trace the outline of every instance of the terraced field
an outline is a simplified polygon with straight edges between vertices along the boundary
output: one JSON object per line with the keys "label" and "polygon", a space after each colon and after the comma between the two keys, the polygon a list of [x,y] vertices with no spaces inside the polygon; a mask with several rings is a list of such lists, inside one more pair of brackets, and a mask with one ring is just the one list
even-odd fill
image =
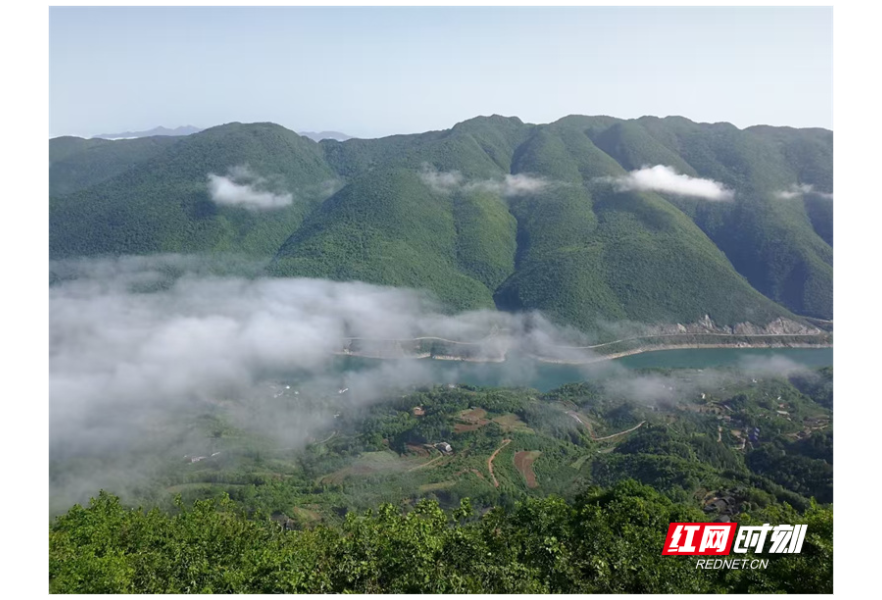
{"label": "terraced field", "polygon": [[514,463],[516,468],[525,479],[527,487],[534,488],[538,487],[536,476],[533,470],[533,464],[539,457],[542,453],[539,451],[520,451],[515,453],[514,458]]}

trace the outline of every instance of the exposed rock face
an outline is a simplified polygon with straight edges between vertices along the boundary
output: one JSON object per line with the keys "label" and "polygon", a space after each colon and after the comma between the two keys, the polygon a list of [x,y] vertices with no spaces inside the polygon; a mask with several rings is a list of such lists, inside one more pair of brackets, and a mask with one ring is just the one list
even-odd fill
{"label": "exposed rock face", "polygon": [[686,334],[691,333],[695,334],[706,333],[744,335],[802,335],[821,334],[822,330],[812,325],[780,317],[763,326],[747,322],[737,324],[733,327],[725,326],[717,326],[709,316],[705,315],[702,319],[695,323],[689,324],[661,325],[647,327],[645,335],[666,335],[682,333]]}
{"label": "exposed rock face", "polygon": [[778,318],[761,329],[750,323],[743,323],[736,325],[734,333],[739,334],[812,334],[821,333],[822,330],[812,325],[799,323],[792,320],[782,318]]}

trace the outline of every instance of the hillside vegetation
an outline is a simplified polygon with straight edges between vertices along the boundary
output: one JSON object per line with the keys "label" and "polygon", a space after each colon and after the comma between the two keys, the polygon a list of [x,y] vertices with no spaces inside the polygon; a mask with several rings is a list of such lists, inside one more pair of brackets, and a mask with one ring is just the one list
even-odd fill
{"label": "hillside vegetation", "polygon": [[[651,403],[639,400],[617,378],[570,384],[543,394],[535,390],[438,386],[396,393],[369,407],[353,407],[333,388],[320,395],[279,385],[257,400],[208,404],[186,416],[168,415],[153,423],[153,445],[88,459],[58,455],[51,474],[53,490],[95,479],[92,470],[108,474],[107,489],[128,497],[125,503],[110,493],[97,493],[88,506],[65,504],[50,528],[50,587],[53,592],[314,592],[462,593],[533,592],[585,593],[784,592],[820,593],[832,591],[833,408],[832,367],[785,377],[754,378],[737,372],[675,371],[634,372],[632,379],[663,381],[659,388],[677,390],[671,398]],[[801,554],[746,556],[769,559],[768,569],[696,569],[695,557],[661,557],[669,522],[808,523]],[[305,447],[295,448],[235,422],[246,402],[252,410],[273,410],[278,422],[317,409],[334,415],[332,431],[316,431]],[[182,441],[198,452],[199,460],[182,459]]]}
{"label": "hillside vegetation", "polygon": [[[235,252],[266,260],[273,275],[332,278],[425,289],[453,309],[496,307],[512,310],[541,310],[557,321],[588,329],[600,320],[628,320],[650,323],[694,323],[708,315],[716,324],[765,323],[779,317],[832,318],[832,133],[827,130],[757,127],[741,130],[727,123],[699,124],[680,117],[624,119],[571,116],[547,125],[524,124],[520,119],[494,116],[471,119],[446,130],[368,140],[314,142],[274,124],[227,124],[182,138],[146,138],[116,141],[63,138],[50,139],[50,247],[52,258],[111,254]],[[724,199],[686,196],[669,189],[621,186],[632,171],[661,165],[685,176],[710,180],[730,194]],[[208,176],[230,176],[238,170],[250,173],[251,192],[284,196],[287,201],[266,208],[216,200]]]}
{"label": "hillside vegetation", "polygon": [[808,523],[808,532],[801,557],[772,555],[767,571],[696,569],[694,557],[661,557],[660,552],[669,522],[701,521],[702,512],[673,504],[646,486],[620,485],[608,491],[597,490],[570,504],[558,498],[530,500],[511,511],[497,510],[477,519],[465,500],[459,510],[443,512],[434,501],[422,501],[408,515],[387,504],[333,526],[285,533],[272,523],[251,521],[225,501],[202,501],[182,508],[177,515],[125,509],[114,496],[101,495],[86,508],[76,507],[54,525],[50,534],[50,592],[55,593],[736,593],[832,593],[832,508],[812,507],[802,515],[785,506],[744,520],[746,524]]}

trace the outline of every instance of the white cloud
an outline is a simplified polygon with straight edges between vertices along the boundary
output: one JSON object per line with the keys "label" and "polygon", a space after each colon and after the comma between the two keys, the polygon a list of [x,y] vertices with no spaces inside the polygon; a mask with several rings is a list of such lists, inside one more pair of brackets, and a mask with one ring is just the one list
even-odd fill
{"label": "white cloud", "polygon": [[494,180],[487,180],[470,183],[465,186],[465,191],[478,190],[485,190],[497,193],[507,197],[534,194],[548,187],[549,183],[547,180],[530,176],[525,174],[520,174],[508,175],[507,173],[502,181]]}
{"label": "white cloud", "polygon": [[728,189],[722,184],[711,179],[698,178],[679,173],[673,168],[663,165],[656,165],[651,167],[647,166],[618,177],[607,177],[599,179],[612,183],[618,191],[652,191],[683,196],[697,197],[714,201],[726,201],[734,198],[734,192]]}
{"label": "white cloud", "polygon": [[812,194],[833,200],[833,194],[829,193],[815,191],[813,185],[809,184],[792,184],[788,189],[775,192],[775,197],[781,199],[791,199],[808,194]]}
{"label": "white cloud", "polygon": [[435,191],[441,193],[487,191],[500,194],[505,197],[511,197],[536,193],[546,188],[552,184],[548,180],[524,174],[506,174],[502,180],[491,179],[472,181],[467,182],[462,174],[457,171],[441,172],[428,165],[424,164],[420,174],[421,180]]}
{"label": "white cloud", "polygon": [[463,176],[457,171],[441,172],[426,164],[424,164],[420,173],[421,180],[435,191],[441,193],[448,193],[454,191],[462,185],[463,181]]}
{"label": "white cloud", "polygon": [[262,210],[280,208],[290,205],[294,199],[291,193],[277,193],[266,190],[270,183],[266,178],[254,174],[247,165],[230,167],[226,176],[220,176],[212,173],[208,175],[208,187],[211,198],[216,204],[242,206],[249,209]]}

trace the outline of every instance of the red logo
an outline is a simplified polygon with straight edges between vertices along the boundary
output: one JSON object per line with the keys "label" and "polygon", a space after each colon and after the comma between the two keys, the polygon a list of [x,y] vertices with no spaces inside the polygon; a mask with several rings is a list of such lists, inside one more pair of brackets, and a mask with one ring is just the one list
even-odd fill
{"label": "red logo", "polygon": [[729,555],[734,539],[737,523],[671,523],[668,532],[663,550],[662,555],[713,555],[718,556]]}

